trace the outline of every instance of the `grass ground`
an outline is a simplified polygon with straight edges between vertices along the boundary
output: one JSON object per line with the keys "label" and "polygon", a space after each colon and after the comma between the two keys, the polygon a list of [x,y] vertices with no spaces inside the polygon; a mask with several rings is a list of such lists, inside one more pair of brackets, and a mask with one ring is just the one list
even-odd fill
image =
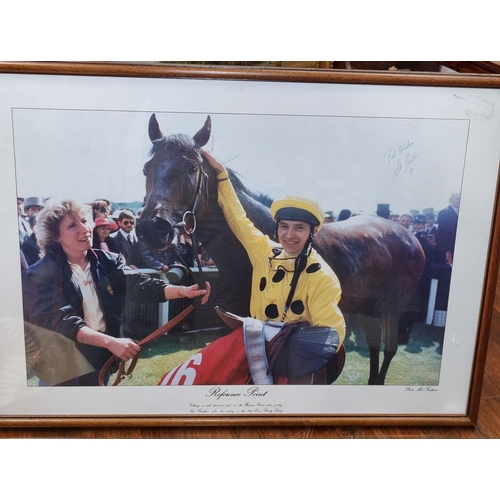
{"label": "grass ground", "polygon": [[[408,343],[400,345],[396,355],[392,361],[386,379],[386,385],[401,385],[430,386],[439,384],[439,377],[444,329],[415,322],[411,329]],[[221,335],[221,330],[214,329],[193,332],[171,333],[144,346],[131,379],[122,381],[120,386],[143,386],[156,385],[163,375],[195,353],[208,345]],[[369,354],[362,330],[351,329],[347,333],[345,342],[346,352],[346,361],[344,369],[335,385],[365,385],[368,379],[369,369]],[[30,386],[38,385],[36,378],[32,377],[29,381]]]}
{"label": "grass ground", "polygon": [[[385,385],[431,386],[439,384],[439,377],[442,354],[442,346],[444,335],[444,329],[420,323],[413,323],[407,344],[400,344],[397,352],[390,365],[386,379]],[[367,383],[369,372],[369,354],[363,332],[358,331],[349,331],[345,343],[347,356],[344,370],[335,384],[342,385],[362,385]],[[381,364],[383,355],[381,352],[380,359]]]}
{"label": "grass ground", "polygon": [[171,369],[182,363],[193,354],[202,349],[221,336],[220,330],[203,330],[195,332],[177,333],[169,334],[144,346],[137,364],[133,372],[131,379],[122,381],[120,385],[157,385],[161,377]]}

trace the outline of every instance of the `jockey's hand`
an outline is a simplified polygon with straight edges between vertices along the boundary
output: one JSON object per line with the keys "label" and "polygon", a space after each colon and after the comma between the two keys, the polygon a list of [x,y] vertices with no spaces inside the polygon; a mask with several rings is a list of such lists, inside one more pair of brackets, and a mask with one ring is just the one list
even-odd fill
{"label": "jockey's hand", "polygon": [[112,353],[123,361],[127,361],[131,359],[139,353],[141,349],[139,345],[132,340],[128,338],[113,338],[109,344],[108,348]]}
{"label": "jockey's hand", "polygon": [[217,173],[217,174],[222,173],[226,171],[225,167],[217,160],[207,151],[202,149],[201,152],[209,164]]}
{"label": "jockey's hand", "polygon": [[191,298],[202,297],[201,303],[204,304],[208,301],[210,294],[211,288],[209,283],[205,281],[206,289],[200,289],[197,284],[187,287],[183,286],[179,287],[179,296],[182,297]]}

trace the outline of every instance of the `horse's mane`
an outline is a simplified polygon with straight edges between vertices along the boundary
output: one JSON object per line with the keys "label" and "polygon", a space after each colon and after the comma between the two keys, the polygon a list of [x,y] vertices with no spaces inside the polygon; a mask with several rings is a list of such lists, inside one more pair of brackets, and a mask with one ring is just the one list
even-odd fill
{"label": "horse's mane", "polygon": [[[184,134],[174,134],[167,137],[164,137],[154,142],[148,154],[151,156],[158,152],[173,148],[172,154],[176,154],[180,150],[193,148],[194,144],[192,138]],[[274,200],[270,197],[260,192],[253,192],[244,185],[236,172],[228,168],[228,174],[236,191],[241,191],[256,201],[269,208]]]}
{"label": "horse's mane", "polygon": [[227,168],[228,174],[233,186],[236,191],[241,191],[256,201],[260,203],[269,208],[274,200],[267,195],[260,193],[253,192],[244,185],[240,179],[239,174],[231,169]]}
{"label": "horse's mane", "polygon": [[156,153],[162,150],[166,150],[169,148],[175,148],[173,154],[180,149],[189,149],[194,147],[194,143],[192,138],[187,135],[183,134],[173,134],[167,137],[162,137],[161,139],[154,141],[152,146],[149,152],[149,156],[152,156]]}

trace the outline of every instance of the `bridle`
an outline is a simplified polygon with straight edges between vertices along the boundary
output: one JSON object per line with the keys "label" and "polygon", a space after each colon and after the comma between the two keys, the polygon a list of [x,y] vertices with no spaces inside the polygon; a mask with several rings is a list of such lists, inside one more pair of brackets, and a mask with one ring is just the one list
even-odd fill
{"label": "bridle", "polygon": [[[203,168],[203,163],[199,163],[192,160],[188,160],[191,162],[196,164],[198,171],[198,179],[196,193],[190,210],[185,211],[182,217],[181,221],[173,226],[174,228],[181,227],[190,234],[193,234],[196,228],[196,218],[195,213],[201,193],[204,191],[207,207],[208,207],[209,190],[208,189],[208,175]],[[188,216],[192,218],[192,223],[190,228],[187,220]]]}
{"label": "bridle", "polygon": [[[196,223],[196,218],[195,213],[200,196],[204,187],[207,206],[208,204],[208,176],[204,170],[202,165],[196,162],[199,173],[196,194],[190,211],[189,209],[183,214],[182,221],[174,225],[173,228],[183,228],[191,237],[194,250],[194,256],[198,269],[197,277],[179,254],[175,255],[181,261],[200,289],[206,289],[206,280],[197,251],[198,245],[195,235]],[[99,374],[99,385],[104,387],[106,374],[113,369],[112,367],[119,363],[117,374],[113,386],[118,385],[122,380],[130,379],[137,363],[140,352],[131,359],[128,367],[125,366],[127,362],[119,360],[116,355],[112,355],[104,365]],[[136,343],[140,346],[150,342],[164,335],[178,324],[194,310],[201,302],[201,298],[197,298],[189,306],[176,316],[149,335]],[[190,215],[192,218],[192,227],[186,229],[187,224],[186,220]]]}
{"label": "bridle", "polygon": [[[203,168],[203,163],[199,163],[192,160],[187,160],[196,164],[198,171],[198,179],[196,193],[190,210],[185,211],[180,222],[174,225],[173,228],[182,228],[191,236],[193,248],[195,249],[194,256],[198,269],[198,276],[194,275],[191,270],[180,255],[176,254],[176,256],[186,268],[200,288],[205,288],[205,278],[197,251],[198,243],[195,233],[196,227],[196,217],[195,213],[200,196],[204,188],[205,199],[208,208],[208,200],[209,196],[208,185],[208,175]],[[187,217],[191,217],[192,223],[189,228],[187,221]]]}

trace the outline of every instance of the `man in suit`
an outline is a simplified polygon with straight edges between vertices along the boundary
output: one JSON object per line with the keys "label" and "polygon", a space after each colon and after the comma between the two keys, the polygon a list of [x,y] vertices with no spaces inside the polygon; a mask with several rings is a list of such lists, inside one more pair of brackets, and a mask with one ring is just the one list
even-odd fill
{"label": "man in suit", "polygon": [[427,220],[426,225],[426,232],[428,236],[433,236],[434,238],[437,232],[437,225],[435,224],[436,220],[436,216],[433,208],[425,208],[421,211],[426,217]]}
{"label": "man in suit", "polygon": [[17,200],[18,219],[19,231],[19,239],[21,245],[29,237],[31,233],[31,229],[28,222],[27,223],[24,205],[24,198],[18,197]]}
{"label": "man in suit", "polygon": [[119,251],[124,257],[127,265],[133,269],[143,268],[143,264],[138,239],[135,230],[135,216],[132,211],[126,209],[121,211],[117,223],[120,229],[115,233],[114,240]]}
{"label": "man in suit", "polygon": [[446,262],[446,253],[450,251],[453,255],[455,244],[460,202],[460,193],[453,193],[449,200],[449,206],[439,212],[437,221],[438,225],[436,236],[436,263],[442,263]]}
{"label": "man in suit", "polygon": [[[142,269],[151,267],[142,261],[140,243],[138,240],[135,229],[136,221],[134,213],[131,210],[125,209],[120,212],[116,222],[119,228],[112,236],[116,244],[117,249],[123,256],[127,265],[133,269]],[[122,328],[124,332],[124,336],[139,340],[155,329],[154,324],[151,320],[152,316],[157,322],[158,312],[155,305],[149,304],[136,303],[127,297],[125,301],[123,312]]]}

